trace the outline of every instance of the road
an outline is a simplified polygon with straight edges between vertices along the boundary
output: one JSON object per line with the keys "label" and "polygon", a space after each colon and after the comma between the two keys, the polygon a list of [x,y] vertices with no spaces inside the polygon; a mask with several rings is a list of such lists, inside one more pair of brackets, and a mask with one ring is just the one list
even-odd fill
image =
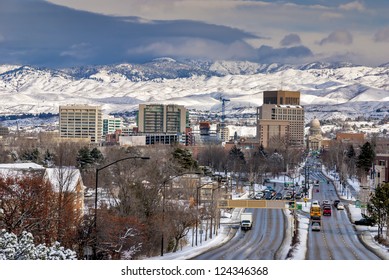
{"label": "road", "polygon": [[[346,210],[338,210],[332,206],[332,216],[322,216],[322,230],[318,232],[308,231],[308,246],[306,258],[310,260],[378,260],[380,258],[366,248],[359,240],[353,225],[348,218]],[[334,186],[331,184],[327,184],[327,181],[321,172],[317,172],[312,174],[313,179],[319,179],[320,183],[319,187],[313,187],[313,200],[322,201],[326,199],[331,202],[336,199],[339,199]],[[315,192],[318,188],[319,192]]]}
{"label": "road", "polygon": [[285,230],[287,220],[282,210],[274,209],[246,209],[246,211],[253,212],[254,219],[253,228],[245,232],[239,229],[239,230],[235,237],[228,243],[220,247],[207,252],[198,256],[193,259],[200,260],[272,260],[277,259],[277,255],[282,246],[285,234],[289,234]]}

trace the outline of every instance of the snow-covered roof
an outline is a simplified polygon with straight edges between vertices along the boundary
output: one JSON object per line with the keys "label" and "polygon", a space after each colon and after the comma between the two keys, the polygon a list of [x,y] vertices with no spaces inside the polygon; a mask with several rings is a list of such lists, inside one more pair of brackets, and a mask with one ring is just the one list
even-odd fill
{"label": "snow-covered roof", "polygon": [[56,167],[54,168],[46,168],[44,179],[51,183],[52,189],[56,192],[64,191],[68,191],[72,192],[75,191],[78,183],[80,179],[82,183],[80,171],[74,167]]}
{"label": "snow-covered roof", "polygon": [[23,170],[23,169],[30,170],[40,170],[45,169],[43,166],[35,163],[29,162],[25,162],[27,163],[12,163],[0,164],[0,169],[6,169]]}
{"label": "snow-covered roof", "polygon": [[5,164],[0,164],[0,176],[3,177],[18,177],[29,172],[43,171],[45,169],[43,166],[33,163],[9,163]]}

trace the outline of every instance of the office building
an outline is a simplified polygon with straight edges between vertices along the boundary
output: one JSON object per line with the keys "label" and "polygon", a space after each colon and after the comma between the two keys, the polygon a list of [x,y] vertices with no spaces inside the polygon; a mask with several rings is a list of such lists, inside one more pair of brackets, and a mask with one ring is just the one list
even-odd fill
{"label": "office building", "polygon": [[123,123],[122,118],[120,118],[112,116],[105,116],[103,119],[103,135],[112,134],[114,134],[116,130],[121,130],[123,126]]}
{"label": "office building", "polygon": [[186,127],[189,126],[188,119],[187,109],[183,106],[172,104],[167,105],[161,104],[139,104],[138,121],[138,129],[139,133],[170,133],[185,134]]}
{"label": "office building", "polygon": [[268,147],[272,138],[286,138],[288,144],[292,146],[304,146],[304,109],[300,104],[300,93],[295,91],[265,91],[263,94],[263,105],[257,108],[257,137],[259,141],[264,147]]}
{"label": "office building", "polygon": [[101,106],[85,105],[68,105],[64,106],[59,106],[59,122],[60,136],[61,138],[78,139],[89,139],[91,143],[100,143],[102,136],[102,113]]}

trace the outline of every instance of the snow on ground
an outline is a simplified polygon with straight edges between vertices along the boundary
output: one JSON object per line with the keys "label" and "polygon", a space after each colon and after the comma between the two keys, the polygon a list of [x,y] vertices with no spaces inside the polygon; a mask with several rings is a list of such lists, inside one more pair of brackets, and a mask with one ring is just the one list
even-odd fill
{"label": "snow on ground", "polygon": [[[174,253],[166,253],[162,256],[158,256],[148,259],[153,260],[181,260],[190,259],[217,246],[226,243],[234,236],[237,231],[232,229],[230,225],[233,224],[239,225],[240,213],[245,209],[237,208],[230,212],[223,212],[221,220],[221,225],[216,236],[215,234],[212,239],[198,236],[197,247],[194,241],[195,238],[194,231],[190,231],[188,235],[188,245],[184,246]],[[286,259],[290,260],[304,260],[307,249],[307,242],[309,226],[309,220],[305,215],[297,214],[299,229],[298,227],[299,243],[293,248],[291,256]],[[356,226],[356,229],[361,233],[362,239],[368,247],[375,251],[384,259],[389,260],[389,250],[375,241],[374,237],[377,233],[377,227],[361,226]],[[324,174],[334,183],[339,196],[344,201],[348,201],[346,212],[349,211],[352,221],[358,220],[362,218],[361,209],[355,206],[355,202],[356,198],[352,196],[350,191],[342,192],[334,174],[327,173],[323,170]],[[287,231],[291,233],[286,235],[288,239],[285,244],[291,244],[291,238],[293,229],[291,226],[293,220],[289,210],[285,208],[285,214],[291,216],[289,220],[289,225]],[[301,202],[301,211],[309,214],[310,204],[309,200],[306,202]],[[234,194],[233,199],[238,199],[247,198],[250,189],[247,188],[245,193],[241,194]],[[290,181],[290,177],[282,176],[272,180],[272,182],[284,183],[286,181]],[[292,248],[288,245],[282,249],[281,255],[286,257],[288,253]],[[349,180],[349,184],[353,186],[356,191],[359,191],[359,185],[357,181]],[[259,191],[265,187],[261,185],[254,186],[255,191]],[[295,179],[301,184],[305,177],[301,176]],[[312,193],[309,194],[308,198],[312,197]]]}

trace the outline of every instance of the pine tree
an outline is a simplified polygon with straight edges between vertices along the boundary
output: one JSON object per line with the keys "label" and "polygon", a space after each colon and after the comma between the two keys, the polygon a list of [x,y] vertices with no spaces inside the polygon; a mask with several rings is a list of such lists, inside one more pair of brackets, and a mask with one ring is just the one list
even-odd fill
{"label": "pine tree", "polygon": [[366,142],[361,148],[360,154],[359,155],[357,159],[357,167],[360,171],[364,173],[364,175],[368,174],[371,168],[375,157],[375,153],[373,148],[370,142]]}
{"label": "pine tree", "polygon": [[197,161],[193,159],[191,152],[189,150],[180,148],[176,148],[173,152],[173,157],[183,171],[197,170],[198,169],[198,165]]}
{"label": "pine tree", "polygon": [[90,151],[90,155],[94,162],[95,163],[99,163],[103,161],[104,159],[104,157],[100,150],[95,147],[96,148],[94,148]]}
{"label": "pine tree", "polygon": [[92,165],[94,161],[91,155],[91,151],[90,150],[88,147],[83,147],[78,151],[77,158],[78,167],[82,169],[86,169]]}
{"label": "pine tree", "polygon": [[73,260],[77,259],[75,252],[71,250],[63,248],[59,242],[55,242],[51,247],[47,247],[47,246],[43,244],[35,245],[33,241],[34,239],[32,234],[28,232],[24,231],[19,238],[13,233],[9,233],[3,229],[0,233],[0,260]]}

